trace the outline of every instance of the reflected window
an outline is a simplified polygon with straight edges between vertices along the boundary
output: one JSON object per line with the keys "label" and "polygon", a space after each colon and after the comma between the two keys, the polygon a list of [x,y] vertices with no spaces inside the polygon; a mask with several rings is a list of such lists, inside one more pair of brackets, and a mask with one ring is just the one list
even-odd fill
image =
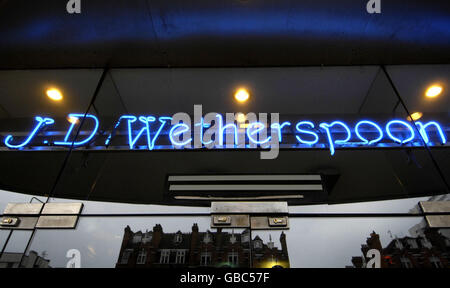
{"label": "reflected window", "polygon": [[408,239],[407,242],[410,248],[413,249],[417,249],[418,247],[417,243],[415,239]]}
{"label": "reflected window", "polygon": [[147,243],[151,242],[152,238],[152,234],[151,232],[147,232],[142,239],[142,241],[144,244]]}
{"label": "reflected window", "polygon": [[183,238],[182,235],[182,234],[179,230],[175,236],[174,242],[177,244],[181,243]]}
{"label": "reflected window", "polygon": [[256,236],[254,240],[254,249],[262,249],[263,247],[263,243],[261,239],[260,240],[259,236]]}
{"label": "reflected window", "polygon": [[147,256],[147,252],[145,250],[141,250],[138,255],[137,260],[137,264],[145,264]]}
{"label": "reflected window", "polygon": [[201,261],[200,265],[202,266],[206,266],[210,265],[211,261],[211,254],[208,252],[202,252],[201,257]]}
{"label": "reflected window", "polygon": [[233,251],[228,254],[228,262],[232,265],[237,265],[238,263],[238,253]]}
{"label": "reflected window", "polygon": [[160,264],[169,264],[170,256],[170,250],[162,249],[164,250],[161,250]]}
{"label": "reflected window", "polygon": [[412,268],[412,264],[409,258],[403,257],[400,258],[400,259],[402,267],[407,268]]}
{"label": "reflected window", "polygon": [[203,242],[206,244],[210,243],[211,241],[212,243],[212,237],[211,239],[210,231],[207,231],[207,232],[204,237]]}
{"label": "reflected window", "polygon": [[397,239],[395,242],[395,244],[396,248],[401,249],[403,249],[403,244]]}
{"label": "reflected window", "polygon": [[423,247],[430,249],[432,248],[432,245],[429,240],[425,238],[421,240],[421,243]]}
{"label": "reflected window", "polygon": [[138,234],[133,237],[133,241],[131,242],[136,243],[140,243],[142,240],[142,235]]}
{"label": "reflected window", "polygon": [[250,242],[250,233],[248,229],[245,229],[242,233],[241,238],[241,242],[246,243]]}
{"label": "reflected window", "polygon": [[123,253],[120,264],[127,264],[131,255],[133,251],[132,249],[126,249]]}
{"label": "reflected window", "polygon": [[185,260],[186,250],[177,250],[176,252],[176,256],[175,263],[178,264],[184,264],[185,262]]}
{"label": "reflected window", "polygon": [[431,262],[432,267],[437,268],[443,268],[443,266],[439,258],[435,256],[433,256],[429,258],[430,264]]}

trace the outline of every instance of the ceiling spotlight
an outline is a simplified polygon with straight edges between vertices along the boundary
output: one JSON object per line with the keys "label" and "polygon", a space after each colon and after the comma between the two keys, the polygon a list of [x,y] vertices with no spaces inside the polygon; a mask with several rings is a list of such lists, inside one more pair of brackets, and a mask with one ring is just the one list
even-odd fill
{"label": "ceiling spotlight", "polygon": [[410,115],[412,116],[408,116],[407,119],[409,121],[415,121],[420,119],[423,115],[423,113],[421,112],[415,112]]}
{"label": "ceiling spotlight", "polygon": [[426,90],[425,95],[430,98],[433,98],[438,96],[442,93],[443,89],[441,85],[432,85]]}
{"label": "ceiling spotlight", "polygon": [[241,88],[237,90],[234,96],[237,101],[241,103],[242,103],[246,102],[249,98],[250,96],[248,91],[244,88]]}
{"label": "ceiling spotlight", "polygon": [[46,94],[48,97],[49,98],[54,101],[61,101],[63,98],[62,93],[57,89],[53,88],[46,90]]}

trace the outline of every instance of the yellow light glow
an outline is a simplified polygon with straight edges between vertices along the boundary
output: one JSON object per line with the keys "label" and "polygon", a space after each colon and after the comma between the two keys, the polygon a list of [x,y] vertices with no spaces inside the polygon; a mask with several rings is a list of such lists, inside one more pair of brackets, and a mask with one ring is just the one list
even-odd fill
{"label": "yellow light glow", "polygon": [[246,121],[246,116],[242,113],[238,113],[236,116],[236,121],[240,123],[242,123]]}
{"label": "yellow light glow", "polygon": [[[243,123],[238,126],[242,129],[245,129],[249,127],[250,125],[250,123]],[[254,129],[259,128],[265,126],[261,124],[256,123],[258,124],[252,124],[252,129]]]}
{"label": "yellow light glow", "polygon": [[244,124],[240,124],[239,127],[239,128],[244,129],[248,128],[249,124],[247,123],[242,123]]}
{"label": "yellow light glow", "polygon": [[269,260],[258,263],[254,263],[254,268],[274,268],[274,266],[278,267],[280,266],[284,268],[289,268],[290,266],[288,261],[278,260],[279,261],[275,260],[272,261]]}
{"label": "yellow light glow", "polygon": [[51,100],[56,101],[61,101],[63,98],[62,93],[57,89],[53,88],[46,90],[46,94]]}
{"label": "yellow light glow", "polygon": [[241,88],[237,90],[234,96],[237,101],[241,103],[242,103],[246,102],[249,98],[250,97],[249,93],[246,89],[242,88]]}
{"label": "yellow light glow", "polygon": [[413,121],[411,120],[415,121],[420,119],[423,115],[423,113],[421,112],[415,112],[411,114],[411,118],[409,115],[407,118],[408,121]]}
{"label": "yellow light glow", "polygon": [[428,97],[433,98],[438,96],[442,93],[443,89],[441,85],[432,85],[426,90],[425,95]]}
{"label": "yellow light glow", "polygon": [[74,124],[78,124],[79,122],[79,118],[75,117],[72,117],[68,116],[67,119],[70,123]]}

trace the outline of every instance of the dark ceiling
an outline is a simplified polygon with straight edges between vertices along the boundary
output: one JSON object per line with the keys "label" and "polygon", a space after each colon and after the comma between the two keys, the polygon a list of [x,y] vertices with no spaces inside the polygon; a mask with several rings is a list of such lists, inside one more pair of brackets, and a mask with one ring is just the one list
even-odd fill
{"label": "dark ceiling", "polygon": [[82,14],[69,14],[65,11],[67,1],[59,0],[0,0],[0,69],[103,67],[107,65],[114,67],[230,67],[345,65],[450,64],[450,1],[404,1],[398,0],[382,1],[382,14],[367,14],[365,0],[319,0],[301,1],[279,0],[170,0],[102,0],[82,0]]}

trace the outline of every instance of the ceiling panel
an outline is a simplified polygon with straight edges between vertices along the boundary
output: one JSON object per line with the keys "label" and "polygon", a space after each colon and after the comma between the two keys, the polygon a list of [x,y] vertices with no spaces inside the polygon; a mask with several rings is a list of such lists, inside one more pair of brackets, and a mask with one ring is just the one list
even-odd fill
{"label": "ceiling panel", "polygon": [[0,12],[0,69],[52,68],[73,67],[141,67],[231,67],[329,65],[425,64],[450,63],[449,47],[450,2],[446,0],[427,1],[423,0],[404,1],[400,0],[383,1],[381,14],[369,14],[366,10],[366,1],[342,0],[338,1],[326,0],[293,1],[287,0],[239,0],[221,1],[199,0],[92,0],[83,2],[81,15],[67,14],[64,1],[44,0],[37,1],[21,0],[2,0]]}

